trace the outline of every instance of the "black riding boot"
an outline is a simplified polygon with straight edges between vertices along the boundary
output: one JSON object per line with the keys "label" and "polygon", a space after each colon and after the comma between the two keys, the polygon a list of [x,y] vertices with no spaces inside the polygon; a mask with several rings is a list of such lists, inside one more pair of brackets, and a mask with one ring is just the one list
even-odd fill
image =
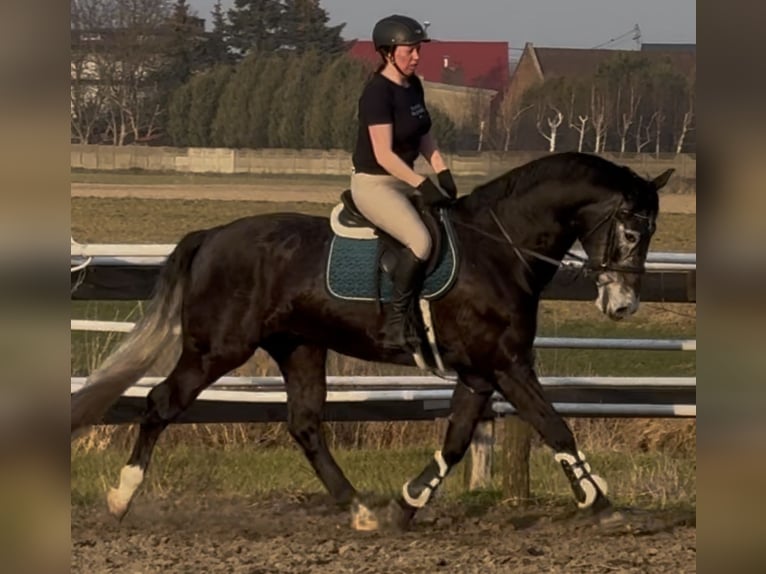
{"label": "black riding boot", "polygon": [[422,286],[425,263],[416,257],[410,250],[406,249],[399,259],[392,275],[393,292],[390,309],[386,314],[386,321],[383,327],[383,347],[391,349],[401,349],[414,350],[418,348],[420,341],[417,331],[412,311]]}

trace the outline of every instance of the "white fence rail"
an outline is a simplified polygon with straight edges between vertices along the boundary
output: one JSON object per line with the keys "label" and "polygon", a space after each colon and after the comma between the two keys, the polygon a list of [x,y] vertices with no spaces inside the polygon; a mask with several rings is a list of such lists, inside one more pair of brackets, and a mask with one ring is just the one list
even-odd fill
{"label": "white fence rail", "polygon": [[[455,383],[433,376],[327,376],[327,403],[369,403],[393,401],[421,401],[425,411],[448,409]],[[541,377],[541,383],[546,390],[578,391],[631,390],[648,394],[672,391],[684,393],[688,398],[696,388],[696,377]],[[197,400],[203,402],[235,403],[242,405],[285,404],[287,399],[282,377],[223,377],[201,393]],[[573,416],[692,417],[696,417],[696,405],[687,402],[657,404],[621,402],[606,403],[602,402],[577,403],[562,401],[553,405],[562,415]],[[145,398],[152,387],[162,381],[164,377],[145,377],[124,393],[124,397]],[[514,414],[514,408],[497,394],[493,398],[492,410],[499,415]],[[85,384],[86,377],[72,377],[70,391],[75,392]]]}
{"label": "white fence rail", "polygon": [[[542,383],[546,391],[563,400],[554,400],[555,407],[564,415],[573,416],[696,417],[696,377],[543,377]],[[405,416],[395,410],[419,404],[418,418],[426,418],[447,412],[455,381],[429,376],[401,377],[351,377],[329,376],[327,404],[352,409],[357,405],[361,417],[372,413],[379,420],[386,420],[386,416]],[[269,405],[285,405],[286,397],[281,377],[223,377],[200,395],[197,402],[204,406],[216,404],[218,409],[237,405],[239,409],[229,420],[250,416],[246,411]],[[161,265],[174,248],[175,244],[81,244],[71,241],[71,260],[73,272],[91,265],[102,266]],[[642,339],[632,338],[614,339],[559,337],[536,337],[536,348],[662,351],[696,351],[696,339]],[[696,271],[696,253],[651,252],[647,259],[647,269],[659,271]],[[125,322],[71,319],[71,331],[129,332],[135,323]],[[163,379],[158,377],[146,377],[123,394],[125,401],[143,400],[152,386]],[[492,402],[492,411],[495,417],[514,413],[514,408],[497,395]],[[72,393],[85,383],[85,377],[74,377],[71,381]],[[581,263],[572,259],[564,261],[575,268]],[[392,401],[396,409],[389,408]]]}
{"label": "white fence rail", "polygon": [[[176,244],[81,244],[71,240],[71,258],[72,268],[81,267],[88,264],[107,265],[161,265],[174,248]],[[662,271],[687,271],[696,269],[696,253],[656,252],[649,252],[646,264],[647,270]],[[578,267],[583,264],[577,260],[566,257],[564,261],[567,266]],[[573,254],[584,257],[585,253],[581,250],[573,250]]]}

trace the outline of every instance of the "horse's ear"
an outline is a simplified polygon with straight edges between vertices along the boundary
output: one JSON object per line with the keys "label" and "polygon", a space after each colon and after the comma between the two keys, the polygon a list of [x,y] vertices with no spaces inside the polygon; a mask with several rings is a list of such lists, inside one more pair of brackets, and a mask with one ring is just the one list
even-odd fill
{"label": "horse's ear", "polygon": [[670,168],[652,180],[652,182],[657,190],[659,190],[664,187],[675,170],[674,168]]}

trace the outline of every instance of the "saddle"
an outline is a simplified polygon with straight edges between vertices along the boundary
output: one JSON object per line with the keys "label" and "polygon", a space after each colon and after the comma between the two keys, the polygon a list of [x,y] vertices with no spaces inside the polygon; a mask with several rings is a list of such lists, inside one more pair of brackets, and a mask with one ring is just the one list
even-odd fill
{"label": "saddle", "polygon": [[[393,237],[379,229],[362,214],[354,203],[349,189],[341,192],[340,201],[331,212],[330,225],[334,234],[327,260],[326,279],[329,294],[338,299],[356,301],[375,301],[381,311],[383,301],[390,300],[392,283],[390,274],[395,269],[398,259],[406,247]],[[430,307],[432,301],[444,296],[455,283],[459,264],[459,250],[448,212],[441,208],[430,209],[424,206],[420,197],[416,195],[411,201],[423,220],[431,236],[433,249],[425,266],[425,280],[414,310],[419,332],[425,331],[426,344],[413,354],[416,364],[421,368],[441,373],[445,371],[438,348]]]}
{"label": "saddle", "polygon": [[[388,274],[393,270],[400,255],[406,247],[397,240],[382,230],[378,228],[363,215],[354,203],[350,189],[345,189],[340,196],[340,203],[333,209],[330,219],[332,229],[337,236],[355,239],[379,239],[378,245],[377,264],[378,269]],[[444,228],[439,222],[441,218],[435,208],[426,207],[419,196],[415,196],[410,200],[422,219],[431,237],[432,243],[431,253],[425,267],[426,276],[431,274],[439,263],[442,256],[442,246],[444,239]]]}

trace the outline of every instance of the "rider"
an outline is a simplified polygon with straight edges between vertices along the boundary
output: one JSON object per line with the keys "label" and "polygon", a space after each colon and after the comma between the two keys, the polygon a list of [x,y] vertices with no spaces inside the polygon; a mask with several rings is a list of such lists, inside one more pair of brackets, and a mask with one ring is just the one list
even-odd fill
{"label": "rider", "polygon": [[[456,184],[439,151],[431,133],[431,119],[425,103],[423,87],[415,72],[420,56],[421,43],[430,41],[422,25],[412,18],[393,14],[378,21],[373,30],[373,44],[383,61],[365,86],[359,101],[359,126],[356,144],[352,158],[354,170],[351,181],[351,193],[356,206],[369,221],[399,241],[406,247],[392,274],[393,291],[392,304],[383,329],[383,345],[388,348],[417,348],[419,340],[410,317],[410,311],[422,287],[425,265],[432,248],[429,232],[408,197],[419,193],[426,205],[441,204],[457,196]],[[414,172],[413,165],[419,154],[423,155],[437,175],[442,192],[429,178]]]}

